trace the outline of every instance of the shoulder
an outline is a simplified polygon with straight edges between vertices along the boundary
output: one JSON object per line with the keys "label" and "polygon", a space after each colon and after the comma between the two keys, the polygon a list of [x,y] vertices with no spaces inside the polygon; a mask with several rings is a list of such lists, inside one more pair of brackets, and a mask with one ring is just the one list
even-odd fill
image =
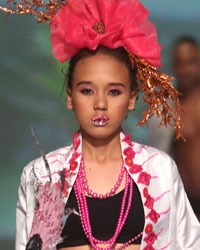
{"label": "shoulder", "polygon": [[183,186],[178,169],[174,160],[166,153],[153,147],[148,146],[144,145],[136,144],[134,146],[136,149],[137,154],[135,159],[137,164],[142,165],[142,171],[148,174],[150,179],[150,183],[149,188],[154,195],[158,197],[162,193],[170,191],[165,197],[165,201],[166,203],[169,196],[174,200],[176,199],[177,189],[184,190]]}
{"label": "shoulder", "polygon": [[[46,158],[49,166],[52,178],[52,179],[56,179],[54,181],[59,178],[58,177],[59,173],[66,167],[66,164],[67,160],[71,154],[71,146],[65,146],[67,147],[62,147],[46,154]],[[22,175],[22,182],[28,182],[32,180],[36,181],[40,183],[46,182],[49,178],[49,177],[45,164],[43,157],[42,156],[28,163],[23,170]]]}
{"label": "shoulder", "polygon": [[177,167],[173,159],[166,153],[156,148],[150,146],[139,144],[134,142],[133,145],[134,148],[136,153],[136,162],[143,165],[143,168],[145,171],[165,176],[171,178],[170,176],[178,173]]}
{"label": "shoulder", "polygon": [[141,144],[134,142],[133,143],[133,147],[135,150],[135,151],[139,158],[143,158],[143,159],[151,157],[151,158],[155,158],[154,157],[159,161],[165,161],[166,163],[173,162],[173,159],[166,153],[165,152],[154,147],[149,146]]}

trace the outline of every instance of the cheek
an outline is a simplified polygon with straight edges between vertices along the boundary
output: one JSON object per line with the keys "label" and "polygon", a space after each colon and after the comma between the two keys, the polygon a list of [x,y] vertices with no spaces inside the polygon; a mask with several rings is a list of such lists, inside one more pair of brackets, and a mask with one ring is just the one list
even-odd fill
{"label": "cheek", "polygon": [[91,107],[90,103],[88,104],[89,103],[85,100],[84,100],[77,99],[73,101],[73,109],[76,116],[78,120],[80,119],[82,120],[86,118],[86,117],[89,113],[90,108],[88,107]]}
{"label": "cheek", "polygon": [[117,115],[121,117],[125,115],[126,115],[128,108],[128,103],[127,102],[125,103],[119,104],[116,106],[115,106],[117,110],[115,111],[119,114]]}
{"label": "cheek", "polygon": [[82,110],[84,106],[84,103],[82,102],[73,102],[73,106],[76,111]]}
{"label": "cheek", "polygon": [[86,101],[80,98],[79,95],[74,97],[72,95],[72,102],[74,109],[78,111],[84,109],[86,102]]}

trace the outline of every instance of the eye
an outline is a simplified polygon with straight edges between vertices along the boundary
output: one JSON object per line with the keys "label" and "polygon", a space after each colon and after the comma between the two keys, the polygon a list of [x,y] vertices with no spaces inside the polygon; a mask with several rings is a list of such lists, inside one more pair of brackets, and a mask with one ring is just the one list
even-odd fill
{"label": "eye", "polygon": [[109,94],[113,96],[116,96],[122,94],[120,93],[122,92],[117,89],[113,89],[109,91]]}
{"label": "eye", "polygon": [[90,89],[84,88],[86,89],[82,89],[80,92],[85,95],[89,95],[92,94],[92,90]]}

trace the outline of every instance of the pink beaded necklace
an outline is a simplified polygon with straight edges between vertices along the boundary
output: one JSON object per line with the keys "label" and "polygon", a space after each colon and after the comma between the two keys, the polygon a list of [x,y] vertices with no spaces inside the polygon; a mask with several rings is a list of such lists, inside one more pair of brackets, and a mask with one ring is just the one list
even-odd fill
{"label": "pink beaded necklace", "polygon": [[[85,195],[85,191],[96,198],[102,198],[110,197],[114,193],[115,193],[121,182],[122,181],[125,170],[124,164],[122,164],[122,169],[117,182],[114,188],[108,193],[104,195],[101,194],[99,195],[90,191],[89,186],[88,188],[85,172],[85,168],[83,158],[81,162],[80,170],[76,179],[74,188],[80,214],[81,214],[81,222],[85,233],[90,242],[93,249],[98,250],[110,250],[114,245],[118,236],[122,229],[126,221],[131,206],[133,193],[133,180],[129,176],[128,172],[126,172],[126,176],[125,189],[122,201],[121,209],[116,229],[114,234],[109,240],[105,241],[96,238],[92,235],[92,231],[90,223],[89,214],[86,197]],[[121,246],[116,249],[121,250],[130,244],[142,235],[142,232],[136,236],[125,243]],[[97,244],[108,244],[108,246],[104,248],[97,246]],[[125,208],[126,201],[128,194],[128,190],[129,192],[128,203],[126,209]]]}
{"label": "pink beaded necklace", "polygon": [[83,159],[81,159],[80,169],[81,173],[82,183],[84,183],[84,187],[83,185],[85,191],[88,195],[94,197],[92,198],[97,198],[104,199],[110,197],[116,193],[116,191],[120,185],[122,181],[125,172],[125,168],[124,163],[122,164],[121,171],[119,175],[118,179],[114,187],[114,188],[111,189],[110,192],[109,192],[105,194],[97,194],[97,193],[92,191],[89,187],[87,183],[87,180],[85,170],[85,165]]}

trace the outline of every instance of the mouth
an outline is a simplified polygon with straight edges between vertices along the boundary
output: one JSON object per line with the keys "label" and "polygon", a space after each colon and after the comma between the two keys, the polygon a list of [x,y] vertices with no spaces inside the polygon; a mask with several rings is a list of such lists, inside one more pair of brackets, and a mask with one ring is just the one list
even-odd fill
{"label": "mouth", "polygon": [[104,116],[97,116],[92,119],[92,124],[96,126],[104,126],[108,123],[109,119],[108,117]]}

